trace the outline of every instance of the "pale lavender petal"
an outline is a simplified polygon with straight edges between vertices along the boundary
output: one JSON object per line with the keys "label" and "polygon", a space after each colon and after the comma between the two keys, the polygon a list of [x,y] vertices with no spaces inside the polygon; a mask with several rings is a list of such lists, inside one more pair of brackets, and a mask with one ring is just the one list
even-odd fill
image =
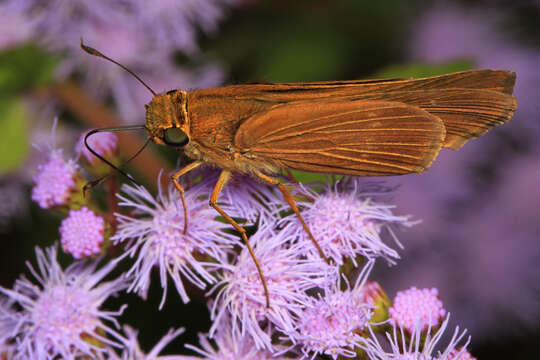
{"label": "pale lavender petal", "polygon": [[126,282],[122,277],[101,284],[102,279],[117,265],[117,261],[111,261],[97,271],[98,261],[75,263],[63,270],[57,262],[57,252],[55,246],[44,251],[36,249],[38,270],[29,265],[30,271],[37,281],[38,286],[22,276],[15,284],[12,290],[0,287],[0,291],[8,297],[22,309],[15,314],[17,322],[10,335],[12,340],[16,340],[15,359],[52,359],[58,356],[68,359],[86,355],[103,359],[105,349],[85,340],[89,336],[109,346],[122,347],[125,339],[114,329],[118,327],[116,318],[122,313],[124,307],[117,311],[107,311],[102,309],[103,303],[111,296],[128,287]]}

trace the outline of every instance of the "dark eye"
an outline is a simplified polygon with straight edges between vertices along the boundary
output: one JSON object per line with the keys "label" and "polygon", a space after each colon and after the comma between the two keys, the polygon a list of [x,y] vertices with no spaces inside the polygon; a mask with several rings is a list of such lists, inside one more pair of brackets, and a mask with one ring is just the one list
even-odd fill
{"label": "dark eye", "polygon": [[167,145],[171,146],[180,147],[186,145],[189,141],[189,139],[185,132],[184,132],[179,128],[169,128],[164,131],[163,140]]}

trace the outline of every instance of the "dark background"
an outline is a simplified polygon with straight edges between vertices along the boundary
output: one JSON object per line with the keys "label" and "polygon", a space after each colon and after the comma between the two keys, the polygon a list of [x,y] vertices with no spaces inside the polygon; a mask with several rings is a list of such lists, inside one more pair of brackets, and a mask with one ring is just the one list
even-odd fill
{"label": "dark background", "polygon": [[[434,165],[425,174],[386,179],[391,185],[400,185],[392,197],[398,214],[411,214],[424,221],[407,232],[398,234],[405,248],[398,266],[388,267],[381,261],[371,278],[380,282],[392,298],[398,290],[414,286],[439,288],[441,299],[452,316],[451,325],[469,329],[472,339],[469,349],[479,359],[535,358],[540,356],[537,340],[540,335],[540,266],[540,149],[539,145],[540,41],[540,1],[364,1],[356,0],[329,1],[313,0],[309,1],[247,1],[230,9],[214,35],[199,34],[202,55],[218,62],[226,74],[225,83],[333,80],[375,77],[420,76],[473,68],[497,68],[513,70],[517,73],[515,95],[518,100],[518,109],[512,121],[469,143],[458,152],[443,150]],[[9,287],[25,269],[24,262],[33,258],[33,246],[49,246],[58,239],[57,228],[63,216],[40,209],[27,198],[18,211],[4,215],[1,237],[3,247],[0,265],[0,285]],[[110,302],[115,307],[129,300],[130,305],[123,318],[141,331],[141,343],[148,348],[170,327],[185,326],[189,331],[170,347],[171,351],[181,351],[183,342],[196,343],[195,333],[207,330],[209,325],[205,304],[196,300],[184,307],[174,291],[170,291],[164,311],[156,312],[161,294],[155,285],[147,303],[134,296],[127,296]],[[19,178],[21,170],[16,167],[4,172],[0,180],[4,187]],[[195,60],[179,52],[176,60],[182,66],[196,68]],[[66,113],[60,113],[73,128],[83,128],[76,117]],[[30,194],[30,183],[22,181],[26,194]]]}

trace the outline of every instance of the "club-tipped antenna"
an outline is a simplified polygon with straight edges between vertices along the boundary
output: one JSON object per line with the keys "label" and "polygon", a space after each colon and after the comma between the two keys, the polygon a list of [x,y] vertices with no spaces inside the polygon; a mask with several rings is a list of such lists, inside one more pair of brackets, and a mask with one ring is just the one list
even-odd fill
{"label": "club-tipped antenna", "polygon": [[97,50],[84,44],[82,37],[80,40],[80,45],[83,50],[89,54],[95,56],[103,58],[117,65],[126,71],[130,74],[135,78],[151,92],[154,96],[157,95],[155,91],[148,86],[142,79],[129,69],[123,65],[107,56],[106,56]]}
{"label": "club-tipped antenna", "polygon": [[[126,126],[106,128],[94,129],[88,132],[84,138],[84,143],[87,149],[95,156],[125,177],[136,184],[139,185],[137,181],[130,175],[128,174],[92,149],[88,142],[88,138],[93,135],[97,133],[104,132],[111,132],[129,130],[138,130],[145,129],[145,125],[136,125],[132,126]],[[144,145],[125,163],[127,163],[139,155],[149,142],[151,138],[148,138]],[[90,188],[102,182],[106,177],[106,176],[91,182],[87,184]],[[84,187],[88,190],[88,188]]]}

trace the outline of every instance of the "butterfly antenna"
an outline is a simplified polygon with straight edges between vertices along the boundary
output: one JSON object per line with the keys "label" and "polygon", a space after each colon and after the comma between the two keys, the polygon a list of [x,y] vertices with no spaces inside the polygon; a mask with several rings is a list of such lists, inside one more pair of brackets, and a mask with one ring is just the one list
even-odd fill
{"label": "butterfly antenna", "polygon": [[[84,143],[86,147],[92,154],[115,170],[128,179],[134,183],[140,185],[133,177],[96,152],[88,143],[89,137],[97,133],[104,132],[110,132],[130,130],[138,130],[145,129],[145,125],[137,125],[133,126],[126,126],[106,128],[94,129],[88,132],[84,138]],[[83,188],[83,193],[84,193],[102,182],[111,175],[108,174],[97,179],[87,183]],[[148,138],[140,149],[121,166],[124,166],[136,157],[143,151],[150,141],[150,138]]]}
{"label": "butterfly antenna", "polygon": [[126,71],[130,74],[135,78],[143,85],[155,96],[156,92],[147,85],[142,79],[129,69],[123,65],[107,56],[103,54],[97,50],[84,44],[82,39],[81,37],[80,44],[81,48],[86,52],[91,55],[103,58],[117,65]]}

